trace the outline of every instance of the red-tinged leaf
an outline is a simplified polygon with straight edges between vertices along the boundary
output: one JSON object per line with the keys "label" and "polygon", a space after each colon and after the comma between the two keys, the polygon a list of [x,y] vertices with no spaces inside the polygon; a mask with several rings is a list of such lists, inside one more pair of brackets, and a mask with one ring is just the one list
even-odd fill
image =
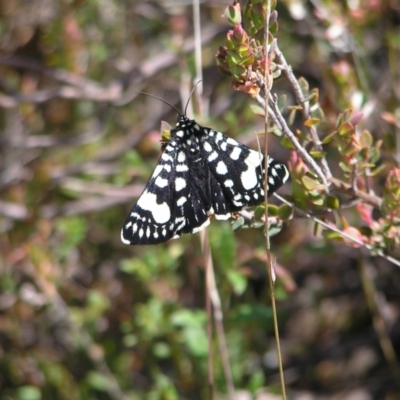
{"label": "red-tinged leaf", "polygon": [[[366,243],[366,239],[359,230],[351,226],[348,227],[343,230],[344,234],[345,233],[349,236],[362,243]],[[355,248],[360,248],[363,244],[357,243],[346,237],[344,237],[343,240],[348,246]]]}
{"label": "red-tinged leaf", "polygon": [[380,117],[388,123],[392,125],[396,125],[399,123],[398,120],[398,119],[395,114],[387,112],[382,112]]}
{"label": "red-tinged leaf", "polygon": [[373,206],[363,203],[360,203],[356,204],[356,209],[362,220],[367,223],[367,225],[371,226],[373,224],[374,220],[372,216],[373,208],[374,210]]}
{"label": "red-tinged leaf", "polygon": [[354,112],[349,121],[351,124],[355,126],[361,121],[363,117],[363,113],[361,112]]}

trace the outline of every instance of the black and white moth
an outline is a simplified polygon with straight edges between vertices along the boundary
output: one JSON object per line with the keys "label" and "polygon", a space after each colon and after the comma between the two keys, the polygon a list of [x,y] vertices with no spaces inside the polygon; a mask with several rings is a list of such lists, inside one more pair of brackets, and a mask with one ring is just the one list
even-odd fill
{"label": "black and white moth", "polygon": [[[164,150],[152,175],[143,192],[124,223],[121,233],[122,243],[130,245],[146,245],[162,243],[188,233],[194,234],[209,225],[212,214],[216,219],[227,220],[233,212],[240,211],[243,207],[258,205],[264,201],[264,155],[213,129],[201,126],[194,120],[190,119],[185,115],[179,114],[176,127],[171,130],[171,139],[163,145]],[[285,165],[268,156],[268,182],[267,191],[269,196],[287,181],[289,173]]]}

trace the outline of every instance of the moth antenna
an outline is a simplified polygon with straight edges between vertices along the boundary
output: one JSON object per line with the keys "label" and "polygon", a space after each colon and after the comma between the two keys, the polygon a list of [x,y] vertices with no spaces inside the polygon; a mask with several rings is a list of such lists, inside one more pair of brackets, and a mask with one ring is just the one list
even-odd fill
{"label": "moth antenna", "polygon": [[178,115],[182,115],[182,114],[175,106],[163,99],[154,95],[144,92],[138,91],[133,93],[142,94],[158,100],[169,106],[175,110],[178,114]]}
{"label": "moth antenna", "polygon": [[202,80],[198,80],[192,89],[190,93],[190,95],[185,107],[184,111],[184,115],[186,116],[187,108],[189,104],[191,99],[194,92],[197,87],[198,84],[202,82]]}

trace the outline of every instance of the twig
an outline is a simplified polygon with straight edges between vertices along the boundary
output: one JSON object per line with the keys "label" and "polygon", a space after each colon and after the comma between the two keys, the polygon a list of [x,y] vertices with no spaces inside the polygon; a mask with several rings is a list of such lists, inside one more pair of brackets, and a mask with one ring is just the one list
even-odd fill
{"label": "twig", "polygon": [[273,195],[283,203],[288,205],[295,209],[298,214],[311,220],[317,223],[327,229],[338,234],[344,238],[360,246],[365,248],[371,252],[374,252],[381,257],[394,264],[400,267],[400,261],[390,256],[385,254],[381,251],[373,248],[371,245],[367,244],[356,238],[347,234],[334,226],[329,224],[314,216],[298,208],[293,204],[282,197],[275,193]]}
{"label": "twig", "polygon": [[[283,54],[280,50],[278,46],[276,39],[274,49],[277,61],[279,62],[281,70],[290,83],[294,93],[296,99],[298,104],[302,106],[301,110],[304,120],[307,120],[310,116],[309,101],[306,101],[298,81],[294,75],[291,67],[287,63],[285,58]],[[317,132],[316,127],[312,125],[307,127],[315,147],[318,151],[322,151],[322,145]],[[322,169],[328,180],[332,175],[326,160],[324,156],[320,161]]]}
{"label": "twig", "polygon": [[[277,103],[272,94],[270,94],[269,99],[269,106],[268,113],[271,118],[277,125],[291,142],[294,146],[303,160],[306,164],[316,175],[326,187],[328,191],[329,183],[325,175],[315,161],[301,145],[295,136],[295,135],[288,126],[277,105]],[[261,95],[257,95],[256,97],[257,103],[258,101],[261,106],[265,107],[265,103],[264,99]]]}

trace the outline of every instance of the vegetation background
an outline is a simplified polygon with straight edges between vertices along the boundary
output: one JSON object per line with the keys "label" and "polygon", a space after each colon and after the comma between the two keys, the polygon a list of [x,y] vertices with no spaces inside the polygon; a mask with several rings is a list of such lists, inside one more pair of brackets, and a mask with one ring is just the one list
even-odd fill
{"label": "vegetation background", "polygon": [[[131,248],[120,243],[120,227],[156,164],[160,151],[160,124],[163,119],[174,125],[175,112],[161,102],[133,93],[144,90],[182,108],[180,97],[186,100],[195,76],[192,3],[183,1],[39,0],[9,0],[0,2],[0,331],[0,400],[74,399],[207,399],[207,346],[203,257],[198,236],[187,235],[164,245]],[[295,216],[271,242],[278,275],[276,291],[287,392],[291,399],[395,399],[400,397],[397,356],[400,349],[400,270],[386,259],[373,256],[365,249],[325,240],[311,220]],[[383,140],[380,159],[381,171],[374,179],[374,190],[381,196],[389,168],[399,163],[400,95],[400,6],[395,0],[310,1],[282,0],[277,3],[279,25],[278,44],[297,77],[304,77],[312,88],[319,88],[321,108],[331,123],[346,108],[364,112],[363,124],[377,140]],[[233,377],[238,400],[279,398],[279,383],[265,263],[265,242],[261,229],[233,230],[229,222],[213,221],[209,231]],[[219,72],[214,55],[225,42],[229,26],[222,15],[229,2],[203,1],[201,5],[202,49],[205,123],[255,148],[254,132],[261,130],[264,122],[249,108],[255,101],[245,94],[231,90],[232,78]],[[214,375],[218,398],[228,398],[218,347],[215,340]],[[284,161],[289,159],[291,152],[271,136],[271,155]],[[289,85],[282,79],[275,82],[273,91],[288,96],[288,102],[295,103]],[[361,220],[354,207],[342,211],[351,225]],[[333,171],[338,171],[339,156],[331,145],[329,163]],[[290,196],[290,182],[279,193]],[[400,255],[394,248],[391,254],[398,259]]]}

